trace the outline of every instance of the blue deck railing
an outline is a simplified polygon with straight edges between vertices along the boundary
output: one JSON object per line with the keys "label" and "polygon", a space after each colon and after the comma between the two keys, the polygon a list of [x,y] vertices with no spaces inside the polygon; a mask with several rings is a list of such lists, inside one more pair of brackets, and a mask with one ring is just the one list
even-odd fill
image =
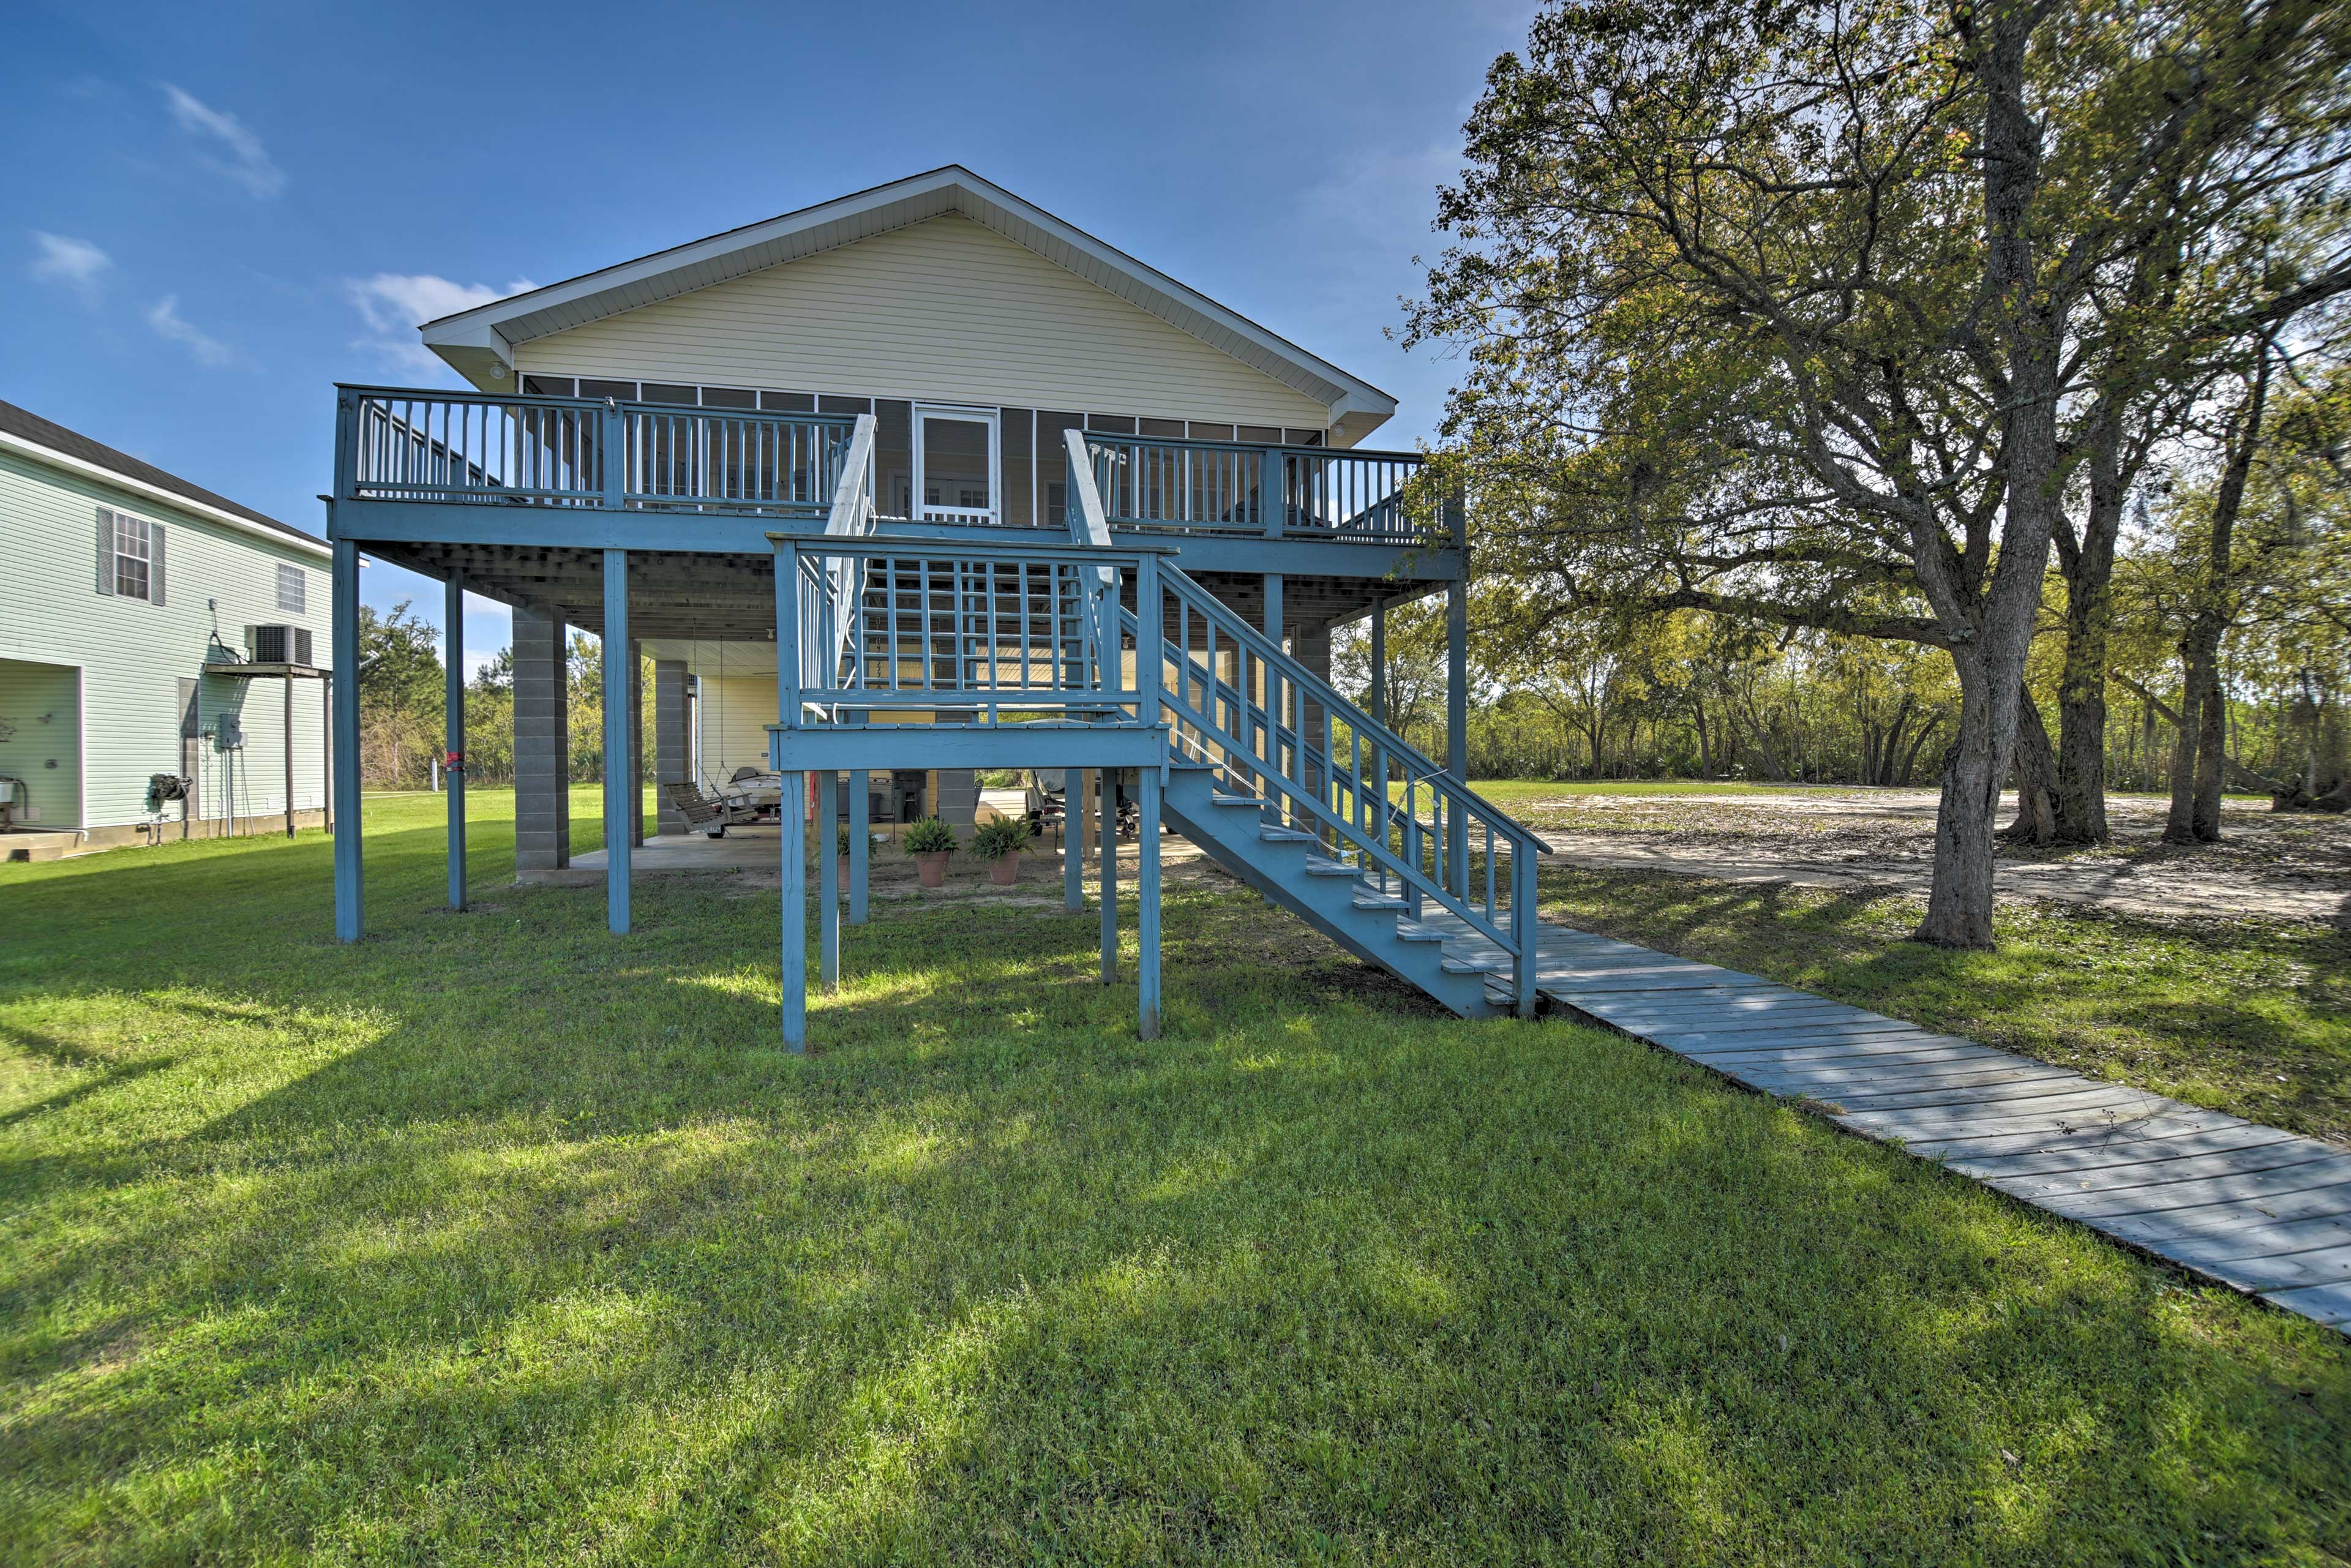
{"label": "blue deck railing", "polygon": [[[337,499],[614,509],[692,510],[810,517],[827,515],[844,475],[852,416],[710,408],[580,398],[345,385],[338,388]],[[1091,474],[1110,528],[1193,536],[1293,538],[1391,546],[1460,542],[1460,507],[1426,483],[1421,454],[1071,434],[1068,462]]]}
{"label": "blue deck railing", "polygon": [[833,502],[853,423],[848,416],[695,408],[600,400],[339,386],[337,497],[348,499],[612,508],[707,509],[802,516],[822,514]]}
{"label": "blue deck railing", "polygon": [[1392,545],[1453,540],[1456,508],[1424,480],[1424,455],[1415,453],[1132,437],[1089,433],[1083,437],[1090,467],[1110,528],[1215,535],[1299,536]]}

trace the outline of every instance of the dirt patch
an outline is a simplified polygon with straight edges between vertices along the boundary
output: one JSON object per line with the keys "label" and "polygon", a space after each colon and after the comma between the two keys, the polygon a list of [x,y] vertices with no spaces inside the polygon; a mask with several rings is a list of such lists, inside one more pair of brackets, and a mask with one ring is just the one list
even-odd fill
{"label": "dirt patch", "polygon": [[[1737,882],[1774,882],[1823,888],[1882,888],[1925,895],[1931,877],[1936,796],[1928,791],[1825,791],[1749,796],[1566,796],[1514,802],[1515,814],[1547,837],[1566,864],[1601,870],[1642,870]],[[2155,919],[2270,919],[2351,923],[2351,819],[2300,813],[2274,814],[2262,805],[2231,803],[2224,811],[2222,842],[2187,849],[2160,842],[2166,803],[2154,797],[2115,797],[2108,802],[2112,843],[2075,851],[2001,846],[1997,874],[2001,898],[2083,904]]]}

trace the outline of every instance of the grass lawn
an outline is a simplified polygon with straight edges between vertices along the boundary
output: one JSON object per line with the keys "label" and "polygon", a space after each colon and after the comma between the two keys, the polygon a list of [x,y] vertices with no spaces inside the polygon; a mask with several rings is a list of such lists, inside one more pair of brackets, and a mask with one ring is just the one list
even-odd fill
{"label": "grass lawn", "polygon": [[[2075,1229],[1614,1037],[1556,1025],[1435,1018],[1250,895],[1181,881],[1168,890],[1167,1040],[1133,1039],[1134,989],[1093,984],[1093,919],[1025,904],[889,907],[845,941],[851,985],[812,1007],[812,1055],[776,1049],[775,898],[724,883],[641,881],[635,936],[609,938],[596,891],[509,888],[507,799],[476,793],[476,911],[441,914],[437,800],[372,802],[369,940],[331,944],[325,841],[175,844],[0,873],[0,1562],[2339,1562],[2351,1556],[2351,1349],[2330,1331],[2170,1276]],[[593,799],[581,796],[574,842],[593,843]]]}
{"label": "grass lawn", "polygon": [[2048,904],[2001,909],[1998,952],[1956,953],[1904,940],[1924,913],[1920,901],[1884,892],[1832,892],[1656,873],[1544,868],[1540,877],[1545,917],[1780,980],[1876,1010],[2255,1120],[2351,1145],[2351,935],[2335,926],[2247,921],[2171,926]]}

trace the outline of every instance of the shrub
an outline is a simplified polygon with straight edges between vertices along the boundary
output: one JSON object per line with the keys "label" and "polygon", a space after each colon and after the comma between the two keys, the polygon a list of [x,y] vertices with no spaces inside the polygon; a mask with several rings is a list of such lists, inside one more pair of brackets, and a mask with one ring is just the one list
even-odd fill
{"label": "shrub", "polygon": [[1024,819],[998,817],[978,827],[974,833],[971,844],[974,853],[980,858],[990,861],[1022,852],[1032,837],[1031,824]]}
{"label": "shrub", "polygon": [[953,829],[938,817],[923,818],[907,827],[903,841],[904,852],[910,856],[931,852],[952,852],[957,845]]}

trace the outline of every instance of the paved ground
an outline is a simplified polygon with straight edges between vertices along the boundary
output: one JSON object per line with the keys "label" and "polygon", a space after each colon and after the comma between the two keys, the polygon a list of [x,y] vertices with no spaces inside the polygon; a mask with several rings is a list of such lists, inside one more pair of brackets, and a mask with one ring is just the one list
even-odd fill
{"label": "paved ground", "polygon": [[[1729,796],[1586,796],[1511,800],[1510,810],[1552,841],[1565,863],[1596,869],[1659,872],[1738,882],[1775,882],[1825,888],[1883,887],[1924,895],[1930,881],[1936,798],[1931,791],[1827,790]],[[2231,802],[2220,845],[2182,849],[2160,843],[2165,805],[2155,798],[2126,796],[2108,805],[2116,841],[2099,849],[2066,852],[2002,847],[1998,881],[2002,898],[2086,904],[2146,917],[2351,920],[2351,818],[2311,814],[2272,814],[2264,805]]]}

